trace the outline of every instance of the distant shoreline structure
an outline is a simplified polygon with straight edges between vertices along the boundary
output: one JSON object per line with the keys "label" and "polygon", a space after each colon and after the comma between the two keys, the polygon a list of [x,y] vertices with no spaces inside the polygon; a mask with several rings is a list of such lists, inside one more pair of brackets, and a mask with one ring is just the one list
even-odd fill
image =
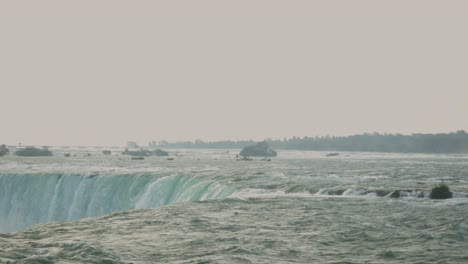
{"label": "distant shoreline structure", "polygon": [[[368,152],[407,153],[459,154],[468,153],[468,134],[463,130],[449,133],[427,134],[410,134],[412,135],[393,134],[367,133],[349,136],[296,137],[286,138],[282,140],[269,138],[264,140],[274,149],[285,150],[335,151]],[[241,149],[247,146],[254,144],[259,141],[247,140],[233,141],[229,140],[221,141],[204,141],[200,140],[190,141],[168,142],[163,140],[158,142],[154,141],[150,142],[148,146],[152,148],[171,148],[194,149]]]}
{"label": "distant shoreline structure", "polygon": [[[183,141],[169,142],[164,140],[160,141],[150,141],[147,146],[142,145],[140,146],[133,141],[127,142],[127,146],[102,146],[96,145],[92,146],[62,145],[48,145],[51,147],[57,147],[68,148],[73,147],[82,148],[93,147],[99,149],[109,148],[110,149],[120,149],[125,148],[134,149],[138,148],[161,149],[241,149],[259,142],[266,142],[271,147],[277,150],[322,151],[335,152],[343,151],[350,152],[371,152],[394,153],[448,154],[468,154],[468,133],[463,130],[460,130],[455,132],[431,134],[418,133],[409,135],[397,134],[366,133],[348,136],[337,136],[297,137],[278,139],[267,138],[264,140],[232,140],[210,141],[197,140],[193,141]],[[12,145],[3,145],[0,156],[7,154],[7,147],[13,150],[24,147]]]}

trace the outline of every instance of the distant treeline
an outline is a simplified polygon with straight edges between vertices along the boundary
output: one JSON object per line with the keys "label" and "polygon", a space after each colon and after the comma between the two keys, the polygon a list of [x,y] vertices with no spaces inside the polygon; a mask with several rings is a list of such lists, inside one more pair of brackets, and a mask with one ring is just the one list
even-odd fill
{"label": "distant treeline", "polygon": [[[461,130],[453,133],[433,134],[415,134],[409,135],[393,134],[368,133],[357,135],[337,137],[332,136],[316,137],[296,137],[281,140],[277,139],[266,139],[272,148],[286,150],[304,150],[327,151],[385,152],[416,153],[468,153],[468,135],[465,131]],[[239,149],[255,143],[253,140],[235,141],[226,141],[206,142],[201,140],[180,142],[171,143],[163,140],[158,142],[153,141],[149,143],[149,147],[166,148],[224,149]]]}

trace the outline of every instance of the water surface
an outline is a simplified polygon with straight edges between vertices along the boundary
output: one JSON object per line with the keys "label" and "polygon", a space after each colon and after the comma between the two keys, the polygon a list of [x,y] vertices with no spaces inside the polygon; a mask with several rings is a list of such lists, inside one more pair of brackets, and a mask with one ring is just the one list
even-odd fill
{"label": "water surface", "polygon": [[[172,161],[162,157],[151,157],[141,161],[133,161],[115,151],[112,156],[103,156],[100,149],[53,149],[57,156],[49,158],[21,158],[10,156],[0,158],[0,233],[0,262],[25,263],[156,263],[429,263],[468,263],[468,155],[435,155],[356,153],[342,153],[337,157],[327,157],[321,152],[280,151],[278,158],[267,161],[236,161],[234,150],[175,150],[171,153],[176,159]],[[454,199],[435,201],[427,198],[430,189],[443,181],[454,191]],[[389,197],[394,190],[401,190],[402,198],[395,199]],[[69,158],[62,157],[62,152],[69,152],[76,156]]]}

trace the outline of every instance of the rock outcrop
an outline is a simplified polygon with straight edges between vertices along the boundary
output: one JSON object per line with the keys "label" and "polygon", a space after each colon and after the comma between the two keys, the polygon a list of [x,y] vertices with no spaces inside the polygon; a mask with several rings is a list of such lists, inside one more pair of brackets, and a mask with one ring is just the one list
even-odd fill
{"label": "rock outcrop", "polygon": [[277,152],[269,147],[268,143],[266,142],[260,142],[254,145],[248,146],[241,150],[240,155],[241,156],[245,158],[246,157],[273,157],[277,156]]}
{"label": "rock outcrop", "polygon": [[390,198],[400,198],[401,196],[400,190],[397,190],[391,193]]}
{"label": "rock outcrop", "polygon": [[36,156],[51,156],[53,155],[51,151],[46,147],[44,147],[41,149],[33,147],[27,147],[16,150],[14,153],[17,156],[29,157]]}
{"label": "rock outcrop", "polygon": [[5,146],[7,145],[2,144],[0,147],[0,157],[5,155],[9,153],[9,149]]}
{"label": "rock outcrop", "polygon": [[429,198],[434,199],[445,199],[452,198],[452,192],[450,191],[448,186],[444,184],[440,184],[439,186],[433,188],[430,193]]}

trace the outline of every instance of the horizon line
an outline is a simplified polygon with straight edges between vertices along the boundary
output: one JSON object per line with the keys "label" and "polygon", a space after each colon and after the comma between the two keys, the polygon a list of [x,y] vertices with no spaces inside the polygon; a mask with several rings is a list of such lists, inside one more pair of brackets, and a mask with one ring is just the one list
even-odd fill
{"label": "horizon line", "polygon": [[[227,141],[236,142],[257,142],[268,141],[287,140],[295,138],[303,139],[306,138],[324,138],[328,137],[333,138],[338,138],[358,136],[367,136],[371,135],[388,136],[403,136],[426,135],[438,135],[462,133],[468,133],[463,129],[459,129],[457,130],[448,132],[426,133],[420,132],[408,134],[402,133],[373,132],[367,132],[354,134],[342,135],[341,136],[326,134],[327,135],[308,136],[304,136],[278,137],[274,138],[270,137],[267,137],[261,140],[249,139],[241,139],[235,140],[231,139],[213,140],[193,139],[195,140],[184,140],[168,141],[164,139],[160,140],[151,140],[145,144],[148,146],[153,142],[157,143],[161,141],[165,141],[169,144],[179,143],[183,143],[200,141],[204,143],[208,143],[229,142]],[[119,145],[80,145],[46,144],[24,144],[24,145],[20,142],[16,144],[6,144],[0,141],[0,145],[4,144],[9,147],[74,147],[109,147],[113,148],[126,147],[127,143],[136,141],[132,140],[128,140]]]}

